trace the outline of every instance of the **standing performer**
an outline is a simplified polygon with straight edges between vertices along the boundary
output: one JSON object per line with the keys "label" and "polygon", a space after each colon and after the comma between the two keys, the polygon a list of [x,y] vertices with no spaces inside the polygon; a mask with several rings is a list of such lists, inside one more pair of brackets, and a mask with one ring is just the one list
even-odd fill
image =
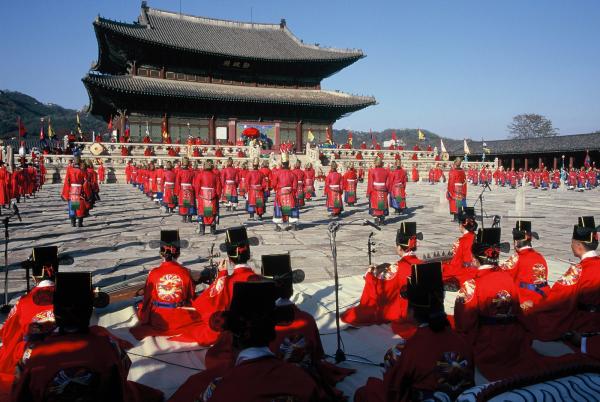
{"label": "standing performer", "polygon": [[453,163],[453,167],[450,171],[448,177],[447,195],[446,196],[449,202],[449,206],[450,212],[453,216],[454,221],[458,221],[457,214],[461,207],[466,207],[467,185],[465,173],[461,168],[462,158],[457,157]]}
{"label": "standing performer", "polygon": [[177,204],[177,196],[175,190],[176,174],[172,167],[171,161],[167,161],[165,166],[165,170],[163,174],[164,178],[163,197],[162,203],[165,207],[166,211],[172,213]]}
{"label": "standing performer", "polygon": [[411,178],[412,182],[419,182],[419,172],[416,164],[413,164],[411,174]]}
{"label": "standing performer", "polygon": [[391,171],[387,181],[387,187],[390,191],[389,197],[391,207],[394,208],[396,214],[401,214],[406,207],[406,193],[407,175],[401,164],[400,160],[395,160],[395,170]]}
{"label": "standing performer", "polygon": [[[285,152],[281,156],[281,168],[273,176],[273,188],[276,193],[274,204],[274,208],[273,221],[276,226],[275,231],[282,231],[281,224],[288,221],[293,230],[297,230],[297,225],[299,218],[299,210],[296,203],[297,177],[289,170],[289,157]],[[291,227],[288,225],[286,231]]]}
{"label": "standing performer", "polygon": [[297,179],[296,199],[296,203],[297,209],[305,205],[305,191],[304,187],[305,183],[305,172],[301,168],[301,163],[299,159],[295,163],[295,167],[292,171]]}
{"label": "standing performer", "polygon": [[389,174],[388,170],[383,167],[383,160],[377,156],[374,163],[375,167],[369,170],[368,177],[367,192],[367,196],[369,200],[369,214],[375,218],[381,226],[382,224],[383,226],[385,217],[389,214],[388,203],[388,192],[387,181]]}
{"label": "standing performer", "polygon": [[252,162],[252,170],[249,171],[246,177],[248,189],[248,194],[246,204],[246,210],[250,216],[249,220],[254,220],[254,214],[256,214],[260,222],[265,210],[265,194],[267,191],[267,181],[266,179],[259,169],[259,160],[256,156]]}
{"label": "standing performer", "polygon": [[0,160],[0,212],[2,207],[7,208],[10,204],[11,199],[10,188],[10,174],[4,165],[4,162]]}
{"label": "standing performer", "polygon": [[272,188],[271,183],[272,182],[271,177],[271,171],[269,168],[269,162],[265,160],[262,164],[262,166],[259,170],[264,177],[265,179],[266,185],[266,189],[264,194],[264,198],[265,204],[270,196],[270,192]]}
{"label": "standing performer", "polygon": [[247,191],[247,185],[246,176],[248,172],[248,165],[246,161],[242,162],[241,167],[238,171],[238,193],[239,197],[243,198],[246,197]]}
{"label": "standing performer", "polygon": [[232,158],[228,158],[226,167],[221,171],[222,188],[224,189],[224,195],[226,202],[226,211],[234,210],[237,208],[238,200],[238,195],[237,190],[239,178],[238,175],[238,170],[233,166],[233,162]]}
{"label": "standing performer", "polygon": [[343,179],[341,174],[337,170],[337,163],[333,160],[330,165],[330,171],[326,177],[325,184],[326,206],[330,217],[339,217],[343,209],[342,193],[343,189]]}
{"label": "standing performer", "polygon": [[88,213],[87,205],[92,196],[90,187],[87,181],[85,172],[83,170],[83,162],[81,162],[79,158],[75,158],[75,162],[73,166],[67,169],[64,182],[61,196],[63,200],[68,201],[69,215],[71,221],[71,225],[75,228],[77,220],[77,227],[82,227],[84,217],[86,217]]}
{"label": "standing performer", "polygon": [[310,200],[316,196],[315,189],[315,171],[310,162],[305,163],[304,174],[305,174],[304,181],[304,195],[306,201]]}
{"label": "standing performer", "polygon": [[161,238],[160,245],[160,255],[163,260],[160,266],[151,270],[145,284],[143,301],[139,304],[137,314],[140,322],[129,330],[138,341],[149,336],[170,336],[182,333],[186,327],[192,324],[200,318],[196,312],[191,306],[195,295],[194,284],[188,269],[177,262],[181,247],[178,230],[162,230],[160,234]]}
{"label": "standing performer", "polygon": [[354,168],[354,163],[350,162],[347,170],[343,176],[343,180],[344,200],[348,206],[354,206],[357,200],[357,180],[358,180],[356,172]]}
{"label": "standing performer", "polygon": [[179,213],[182,217],[182,222],[192,222],[192,215],[196,215],[195,206],[195,197],[192,183],[194,176],[194,172],[189,167],[189,159],[185,156],[182,160],[181,166],[177,173],[175,183],[175,191],[177,195],[179,203]]}
{"label": "standing performer", "polygon": [[210,234],[216,235],[216,225],[218,221],[219,211],[219,201],[221,194],[221,184],[219,176],[214,173],[212,160],[209,159],[204,162],[203,170],[195,174],[193,182],[193,186],[196,196],[198,219],[198,231],[200,235],[204,235],[206,226],[210,226]]}
{"label": "standing performer", "polygon": [[105,168],[102,161],[99,161],[98,170],[98,179],[101,184],[105,184],[105,174],[106,176]]}

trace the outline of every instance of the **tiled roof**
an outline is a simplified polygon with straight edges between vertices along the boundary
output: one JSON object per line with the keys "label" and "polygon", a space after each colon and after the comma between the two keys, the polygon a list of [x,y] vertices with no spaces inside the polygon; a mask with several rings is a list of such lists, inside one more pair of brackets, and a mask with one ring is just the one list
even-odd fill
{"label": "tiled roof", "polygon": [[347,112],[355,111],[376,103],[375,99],[371,97],[355,96],[344,93],[324,90],[267,88],[179,81],[163,79],[124,75],[118,76],[108,75],[90,74],[83,78],[84,84],[88,87],[97,87],[130,94],[192,99],[212,100],[230,102],[244,102],[270,104],[279,104],[297,106],[311,106],[343,109]]}
{"label": "tiled roof", "polygon": [[141,14],[136,23],[124,23],[98,17],[94,24],[99,29],[104,29],[146,42],[205,54],[222,55],[255,60],[300,61],[331,61],[352,59],[356,60],[364,56],[362,51],[319,47],[320,46],[304,44],[290,32],[283,21],[279,24],[269,24],[249,23],[212,19],[181,14],[149,8],[143,4]]}

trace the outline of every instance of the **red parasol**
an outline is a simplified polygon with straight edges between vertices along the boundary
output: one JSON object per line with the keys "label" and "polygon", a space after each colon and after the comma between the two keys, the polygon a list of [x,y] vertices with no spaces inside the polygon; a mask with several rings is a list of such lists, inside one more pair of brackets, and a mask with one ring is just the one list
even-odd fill
{"label": "red parasol", "polygon": [[260,137],[260,130],[254,127],[247,127],[249,128],[245,128],[242,133],[243,135],[249,138],[256,138]]}

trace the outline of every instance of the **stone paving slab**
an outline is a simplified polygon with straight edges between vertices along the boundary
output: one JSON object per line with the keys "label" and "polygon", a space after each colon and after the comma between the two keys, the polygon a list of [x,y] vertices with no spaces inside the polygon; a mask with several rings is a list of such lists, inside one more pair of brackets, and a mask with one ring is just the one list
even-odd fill
{"label": "stone paving slab", "polygon": [[[270,219],[272,215],[272,202],[268,207],[264,223],[246,222],[247,216],[242,210],[223,212],[217,236],[195,234],[196,224],[182,223],[178,214],[165,214],[150,200],[131,186],[119,184],[104,185],[101,190],[102,199],[84,222],[84,228],[72,228],[67,217],[66,204],[60,200],[60,185],[47,185],[38,195],[19,204],[23,223],[11,219],[9,251],[9,295],[12,300],[25,289],[24,271],[17,265],[29,256],[32,246],[58,245],[60,252],[67,252],[75,258],[75,264],[60,269],[67,271],[92,270],[94,283],[104,285],[137,275],[159,264],[158,250],[149,248],[148,241],[159,238],[160,228],[179,228],[181,237],[189,240],[190,248],[182,250],[180,261],[191,269],[200,270],[206,265],[209,247],[214,243],[218,246],[224,239],[224,228],[248,223],[249,235],[259,237],[260,245],[252,248],[252,265],[259,267],[262,254],[290,252],[293,266],[305,270],[307,283],[332,279],[333,269],[328,231],[329,222],[322,195],[322,184],[318,186],[318,197],[302,209],[300,230],[276,233]],[[344,224],[369,218],[364,192],[366,187],[363,182],[358,189],[360,199],[356,207],[348,208],[339,222],[343,225],[337,235],[338,268],[341,277],[363,274],[367,265],[367,236],[373,231],[376,251],[372,262],[377,263],[395,260],[395,233],[402,220],[416,220],[424,238],[419,247],[418,255],[448,250],[459,235],[458,226],[451,221],[446,202],[441,203],[440,196],[445,190],[444,184],[409,183],[407,189],[408,209],[403,216],[391,215],[380,232],[366,226]],[[600,221],[600,189],[578,193],[567,191],[543,191],[529,189],[524,192],[526,208],[522,215],[541,217],[534,220],[534,229],[542,238],[534,244],[548,259],[551,271],[550,277],[553,281],[568,267],[568,261],[575,261],[570,251],[570,238],[573,225],[578,215],[595,215]],[[503,240],[509,241],[516,217],[506,217],[514,207],[517,190],[494,187],[483,195],[485,216],[502,215]],[[472,205],[482,189],[469,187],[468,205]],[[487,218],[486,225],[491,225],[491,218]]]}

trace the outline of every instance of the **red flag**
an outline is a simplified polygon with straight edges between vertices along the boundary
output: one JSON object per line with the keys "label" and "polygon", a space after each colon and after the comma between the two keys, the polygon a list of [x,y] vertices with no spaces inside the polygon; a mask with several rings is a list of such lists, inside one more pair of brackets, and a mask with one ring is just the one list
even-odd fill
{"label": "red flag", "polygon": [[109,133],[112,133],[113,129],[113,119],[111,114],[108,124],[108,129]]}
{"label": "red flag", "polygon": [[43,140],[45,137],[44,128],[43,124],[44,120],[43,117],[41,120],[42,124],[41,122],[40,133],[40,140]]}
{"label": "red flag", "polygon": [[18,122],[17,122],[19,134],[20,137],[25,137],[26,135],[26,129],[22,120],[19,116],[18,118]]}

